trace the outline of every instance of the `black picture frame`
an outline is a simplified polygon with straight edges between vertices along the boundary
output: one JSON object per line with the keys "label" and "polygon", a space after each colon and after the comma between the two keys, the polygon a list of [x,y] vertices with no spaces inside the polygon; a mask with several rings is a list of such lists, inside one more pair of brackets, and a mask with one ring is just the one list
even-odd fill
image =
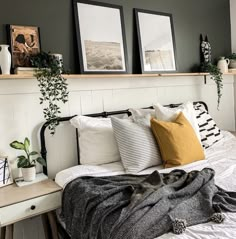
{"label": "black picture frame", "polygon": [[13,184],[13,179],[11,169],[9,165],[9,162],[7,157],[5,156],[0,156],[0,188],[4,186],[6,186],[12,184]]}
{"label": "black picture frame", "polygon": [[172,14],[140,9],[134,9],[137,28],[137,32],[139,48],[141,68],[143,74],[152,73],[172,73],[177,71],[176,52],[176,44],[175,39],[173,19]]}
{"label": "black picture frame", "polygon": [[122,6],[86,0],[73,0],[76,32],[79,57],[80,71],[83,74],[124,74],[128,72],[128,67],[127,50],[125,32],[123,10]]}
{"label": "black picture frame", "polygon": [[31,67],[30,56],[35,55],[41,52],[40,30],[39,27],[35,26],[16,25],[12,25],[8,24],[7,26],[8,38],[10,45],[12,60],[12,68],[21,67]]}

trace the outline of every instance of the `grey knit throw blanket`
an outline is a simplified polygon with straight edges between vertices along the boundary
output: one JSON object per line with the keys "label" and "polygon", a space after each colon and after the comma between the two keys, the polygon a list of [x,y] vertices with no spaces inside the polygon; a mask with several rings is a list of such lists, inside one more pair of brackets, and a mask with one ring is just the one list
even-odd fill
{"label": "grey knit throw blanket", "polygon": [[222,211],[236,211],[236,192],[227,192],[214,184],[214,170],[206,168],[201,171],[193,171],[188,173],[182,170],[175,170],[167,174],[161,174],[156,171],[149,175],[138,176],[130,175],[126,175],[103,177],[84,177],[78,178],[68,184],[64,190],[62,204],[62,213],[61,215],[65,222],[66,228],[72,239],[153,239],[165,233],[172,231],[177,234],[183,233],[186,227],[212,220],[218,223],[222,222],[224,218]]}

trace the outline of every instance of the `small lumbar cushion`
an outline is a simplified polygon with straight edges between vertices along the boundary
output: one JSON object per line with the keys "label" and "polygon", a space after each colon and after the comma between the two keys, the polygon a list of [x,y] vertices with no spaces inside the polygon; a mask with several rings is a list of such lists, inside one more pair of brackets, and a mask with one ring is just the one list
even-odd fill
{"label": "small lumbar cushion", "polygon": [[197,161],[202,160],[205,158],[203,149],[191,125],[182,112],[181,112],[173,122],[160,121],[154,118],[151,119],[151,127],[160,149],[161,154],[165,169],[166,168],[173,167],[188,164]]}

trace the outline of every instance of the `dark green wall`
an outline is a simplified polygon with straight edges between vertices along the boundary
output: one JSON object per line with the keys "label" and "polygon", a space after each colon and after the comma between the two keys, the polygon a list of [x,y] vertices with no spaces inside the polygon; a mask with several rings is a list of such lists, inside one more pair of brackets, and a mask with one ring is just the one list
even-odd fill
{"label": "dark green wall", "polygon": [[[198,65],[200,60],[199,53],[199,37],[200,33],[207,34],[212,46],[212,53],[213,59],[222,55],[228,55],[231,51],[230,16],[230,11],[229,0],[100,0],[100,2],[112,3],[123,6],[124,10],[126,37],[128,50],[129,72],[139,73],[140,69],[136,32],[134,30],[135,25],[134,20],[133,8],[147,9],[171,13],[173,16],[176,41],[178,72],[187,72],[192,70],[194,66]],[[16,0],[2,0],[0,11],[0,43],[7,43],[5,24],[32,25],[39,26],[41,34],[41,44],[44,51],[63,53],[65,67],[71,69],[71,73],[79,73],[77,47],[75,35],[75,28],[73,14],[72,0],[26,0],[22,1]]]}

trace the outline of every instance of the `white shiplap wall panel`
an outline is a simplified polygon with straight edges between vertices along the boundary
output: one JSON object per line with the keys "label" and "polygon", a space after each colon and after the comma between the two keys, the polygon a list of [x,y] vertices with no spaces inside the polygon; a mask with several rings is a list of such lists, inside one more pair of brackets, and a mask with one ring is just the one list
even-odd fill
{"label": "white shiplap wall panel", "polygon": [[81,99],[80,94],[81,96],[80,92],[72,91],[74,92],[70,92],[69,97],[69,115],[80,115],[81,113]]}
{"label": "white shiplap wall panel", "polygon": [[102,112],[104,107],[103,106],[103,91],[83,91],[80,93],[81,105],[81,114],[85,115],[86,114],[100,112]]}
{"label": "white shiplap wall panel", "polygon": [[[200,85],[195,85],[191,86],[176,86],[172,88],[168,87],[159,87],[158,90],[158,102],[162,103],[160,104],[165,104],[178,103],[185,102],[187,98],[187,100],[193,101],[197,99],[200,99],[199,95],[201,90]],[[194,88],[194,90],[191,89]]]}
{"label": "white shiplap wall panel", "polygon": [[112,102],[113,110],[117,110],[124,109],[142,107],[149,106],[153,104],[153,102],[156,102],[157,98],[157,91],[155,87],[151,88],[145,88],[125,89],[120,89],[113,90],[111,102]]}

